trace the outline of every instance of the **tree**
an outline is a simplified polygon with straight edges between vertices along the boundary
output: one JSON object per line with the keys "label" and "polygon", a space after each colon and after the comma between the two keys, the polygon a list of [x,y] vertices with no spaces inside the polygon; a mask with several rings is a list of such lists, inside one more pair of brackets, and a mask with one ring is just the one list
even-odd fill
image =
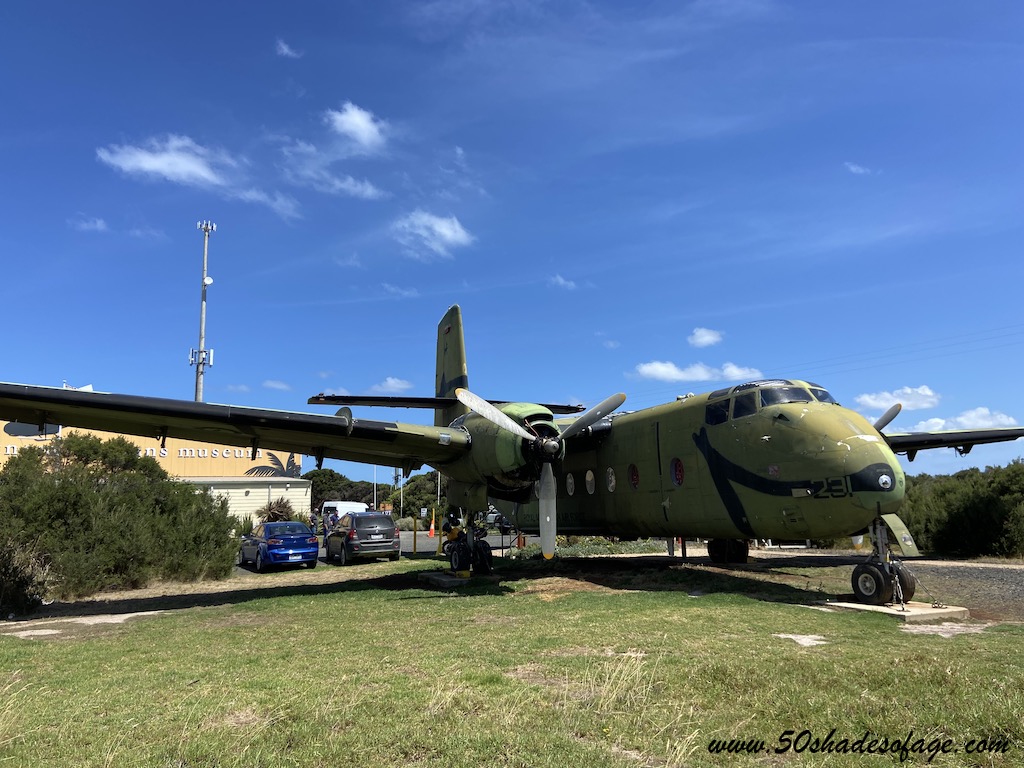
{"label": "tree", "polygon": [[[419,515],[419,510],[423,508],[431,509],[437,506],[438,490],[437,484],[438,474],[435,470],[412,476],[405,482],[403,489],[397,489],[389,494],[388,501],[397,515],[402,508],[405,516]],[[442,504],[445,504],[444,499],[447,488],[446,478],[442,477],[441,488]]]}

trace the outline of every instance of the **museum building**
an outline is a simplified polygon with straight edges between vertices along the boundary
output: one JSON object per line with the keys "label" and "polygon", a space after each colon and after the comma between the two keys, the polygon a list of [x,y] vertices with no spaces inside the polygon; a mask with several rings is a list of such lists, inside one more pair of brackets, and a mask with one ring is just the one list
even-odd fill
{"label": "museum building", "polygon": [[[257,511],[269,502],[284,497],[301,517],[311,510],[311,482],[301,478],[302,455],[257,449],[254,458],[252,448],[167,438],[166,440],[77,428],[61,428],[65,434],[72,432],[99,437],[102,441],[121,436],[138,447],[140,455],[153,457],[172,478],[210,489],[212,495],[226,498],[231,513],[240,519],[255,518]],[[44,447],[59,434],[22,436],[17,433],[25,431],[25,425],[0,421],[3,431],[1,435],[0,466],[26,446]]]}

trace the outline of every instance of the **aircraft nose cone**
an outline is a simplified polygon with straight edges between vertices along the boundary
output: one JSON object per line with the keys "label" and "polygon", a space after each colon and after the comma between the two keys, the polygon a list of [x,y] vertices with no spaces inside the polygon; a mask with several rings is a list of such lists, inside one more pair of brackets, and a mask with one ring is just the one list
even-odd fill
{"label": "aircraft nose cone", "polygon": [[850,479],[850,491],[856,504],[867,509],[878,510],[882,513],[896,512],[901,505],[905,494],[905,476],[895,456],[884,442],[871,442],[855,441],[846,460],[847,474]]}

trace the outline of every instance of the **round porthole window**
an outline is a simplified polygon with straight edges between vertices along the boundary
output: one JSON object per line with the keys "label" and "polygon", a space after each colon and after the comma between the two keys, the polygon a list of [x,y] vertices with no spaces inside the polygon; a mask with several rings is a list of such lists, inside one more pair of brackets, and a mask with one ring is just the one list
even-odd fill
{"label": "round porthole window", "polygon": [[587,470],[585,478],[586,489],[588,494],[594,494],[596,485],[595,476],[592,470]]}
{"label": "round porthole window", "polygon": [[635,464],[631,464],[628,471],[629,473],[629,481],[631,486],[634,490],[638,488],[640,480],[639,471]]}
{"label": "round porthole window", "polygon": [[572,473],[568,473],[566,476],[566,491],[569,496],[574,495],[575,489],[575,482],[574,477]]}
{"label": "round porthole window", "polygon": [[613,468],[609,467],[606,472],[606,485],[609,492],[614,492],[616,487],[616,477]]}

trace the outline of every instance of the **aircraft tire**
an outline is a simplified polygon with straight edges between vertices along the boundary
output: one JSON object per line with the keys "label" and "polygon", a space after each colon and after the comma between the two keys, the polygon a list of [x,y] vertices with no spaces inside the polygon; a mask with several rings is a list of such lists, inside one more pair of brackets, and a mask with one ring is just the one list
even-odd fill
{"label": "aircraft tire", "polygon": [[[904,603],[911,602],[916,591],[917,582],[915,578],[906,567],[900,564],[894,566],[902,593]],[[895,599],[895,587],[893,599]]]}
{"label": "aircraft tire", "polygon": [[880,565],[873,563],[861,563],[855,567],[851,581],[854,594],[858,602],[871,605],[882,605],[891,601],[893,591],[892,580]]}
{"label": "aircraft tire", "polygon": [[485,541],[478,541],[476,544],[476,558],[475,569],[479,574],[484,575],[489,574],[492,570],[492,553],[490,545]]}
{"label": "aircraft tire", "polygon": [[745,540],[728,540],[728,555],[730,563],[745,564],[748,562],[749,554],[749,543]]}
{"label": "aircraft tire", "polygon": [[728,540],[716,539],[712,539],[707,542],[707,549],[709,558],[712,562],[719,563],[724,563],[728,562],[728,558],[729,544]]}

